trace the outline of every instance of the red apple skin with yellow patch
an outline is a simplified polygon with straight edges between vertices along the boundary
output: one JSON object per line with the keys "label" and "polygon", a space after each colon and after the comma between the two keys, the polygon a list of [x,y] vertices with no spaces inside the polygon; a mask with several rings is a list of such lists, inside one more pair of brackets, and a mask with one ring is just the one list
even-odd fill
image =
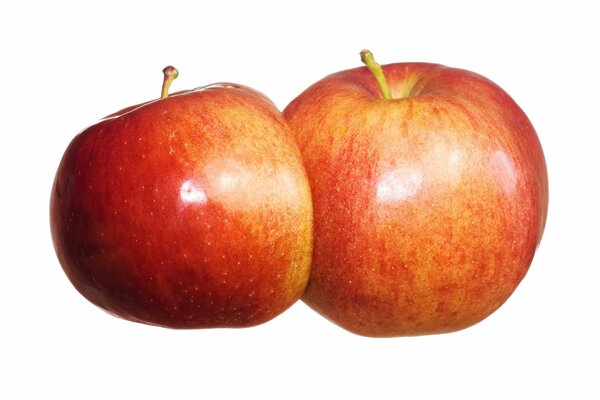
{"label": "red apple skin with yellow patch", "polygon": [[51,233],[60,263],[75,288],[91,302],[113,314],[129,320],[173,328],[247,327],[268,321],[285,310],[301,296],[308,281],[312,248],[312,209],[309,186],[298,148],[281,114],[265,96],[249,88],[230,84],[216,84],[194,90],[181,92],[115,113],[80,133],[67,148],[57,172],[51,196]]}
{"label": "red apple skin with yellow patch", "polygon": [[526,274],[544,230],[548,204],[548,186],[546,165],[538,137],[526,115],[502,89],[484,77],[468,71],[423,63],[398,63],[382,67],[394,99],[384,100],[373,74],[365,67],[335,73],[316,83],[291,102],[284,112],[300,147],[312,190],[314,214],[314,247],[311,279],[303,300],[322,315],[346,329],[360,335],[382,337],[444,333],[466,328],[487,317],[505,302]]}

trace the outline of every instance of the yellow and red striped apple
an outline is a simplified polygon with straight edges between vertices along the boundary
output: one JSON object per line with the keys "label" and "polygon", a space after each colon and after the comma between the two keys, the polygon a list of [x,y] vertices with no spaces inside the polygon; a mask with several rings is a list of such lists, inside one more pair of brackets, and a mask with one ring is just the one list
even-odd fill
{"label": "yellow and red striped apple", "polygon": [[526,274],[544,230],[548,203],[547,173],[542,149],[534,128],[524,113],[508,94],[490,80],[469,71],[424,63],[398,63],[380,67],[367,50],[360,54],[367,66],[333,74],[314,84],[292,101],[283,112],[300,146],[311,187],[314,212],[314,247],[311,279],[303,299],[310,306],[342,327],[361,335],[382,337],[450,332],[470,326],[485,318],[504,303]]}

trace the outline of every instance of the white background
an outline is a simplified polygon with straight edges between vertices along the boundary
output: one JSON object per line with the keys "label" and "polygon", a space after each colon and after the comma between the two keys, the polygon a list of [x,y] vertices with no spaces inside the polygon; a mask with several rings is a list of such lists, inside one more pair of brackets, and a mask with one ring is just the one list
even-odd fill
{"label": "white background", "polygon": [[[600,89],[598,51],[600,30],[593,2],[515,2],[413,1],[409,2],[347,1],[333,6],[324,0],[269,4],[259,1],[163,2],[85,2],[0,0],[0,240],[1,246],[0,277],[0,399],[59,398],[63,399],[312,398],[408,399],[431,398],[551,398],[600,399],[599,288],[600,276],[598,214]],[[429,61],[472,70],[491,78],[511,94],[533,121],[545,150],[550,178],[550,211],[545,235],[528,275],[507,303],[484,322],[458,333],[412,338],[368,339],[341,330],[299,302],[274,321],[252,329],[175,331],[121,321],[95,308],[74,290],[56,260],[49,233],[48,203],[53,177],[65,147],[77,132],[108,113],[159,96],[163,67],[171,63],[181,71],[171,90],[190,88],[218,81],[240,82],[265,92],[281,109],[307,86],[330,73],[360,65],[358,51],[370,47],[379,62]]]}

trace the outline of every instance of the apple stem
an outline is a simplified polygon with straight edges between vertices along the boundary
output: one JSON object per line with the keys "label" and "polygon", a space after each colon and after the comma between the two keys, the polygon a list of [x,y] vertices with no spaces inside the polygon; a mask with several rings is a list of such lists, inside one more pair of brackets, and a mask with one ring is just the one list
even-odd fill
{"label": "apple stem", "polygon": [[373,74],[378,84],[383,96],[383,98],[387,100],[392,99],[391,93],[381,65],[376,62],[373,55],[370,51],[365,49],[360,52],[361,60]]}
{"label": "apple stem", "polygon": [[169,89],[173,81],[173,80],[177,78],[179,74],[178,70],[172,66],[167,66],[162,71],[164,75],[161,93],[161,98],[167,98],[169,94]]}

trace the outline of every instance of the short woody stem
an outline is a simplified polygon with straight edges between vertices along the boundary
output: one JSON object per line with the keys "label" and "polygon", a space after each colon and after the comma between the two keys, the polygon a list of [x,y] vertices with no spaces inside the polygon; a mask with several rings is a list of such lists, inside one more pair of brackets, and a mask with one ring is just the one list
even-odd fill
{"label": "short woody stem", "polygon": [[169,89],[173,80],[177,78],[179,73],[177,69],[172,66],[168,66],[163,69],[163,73],[164,75],[161,93],[161,98],[165,98],[168,97],[169,93]]}

